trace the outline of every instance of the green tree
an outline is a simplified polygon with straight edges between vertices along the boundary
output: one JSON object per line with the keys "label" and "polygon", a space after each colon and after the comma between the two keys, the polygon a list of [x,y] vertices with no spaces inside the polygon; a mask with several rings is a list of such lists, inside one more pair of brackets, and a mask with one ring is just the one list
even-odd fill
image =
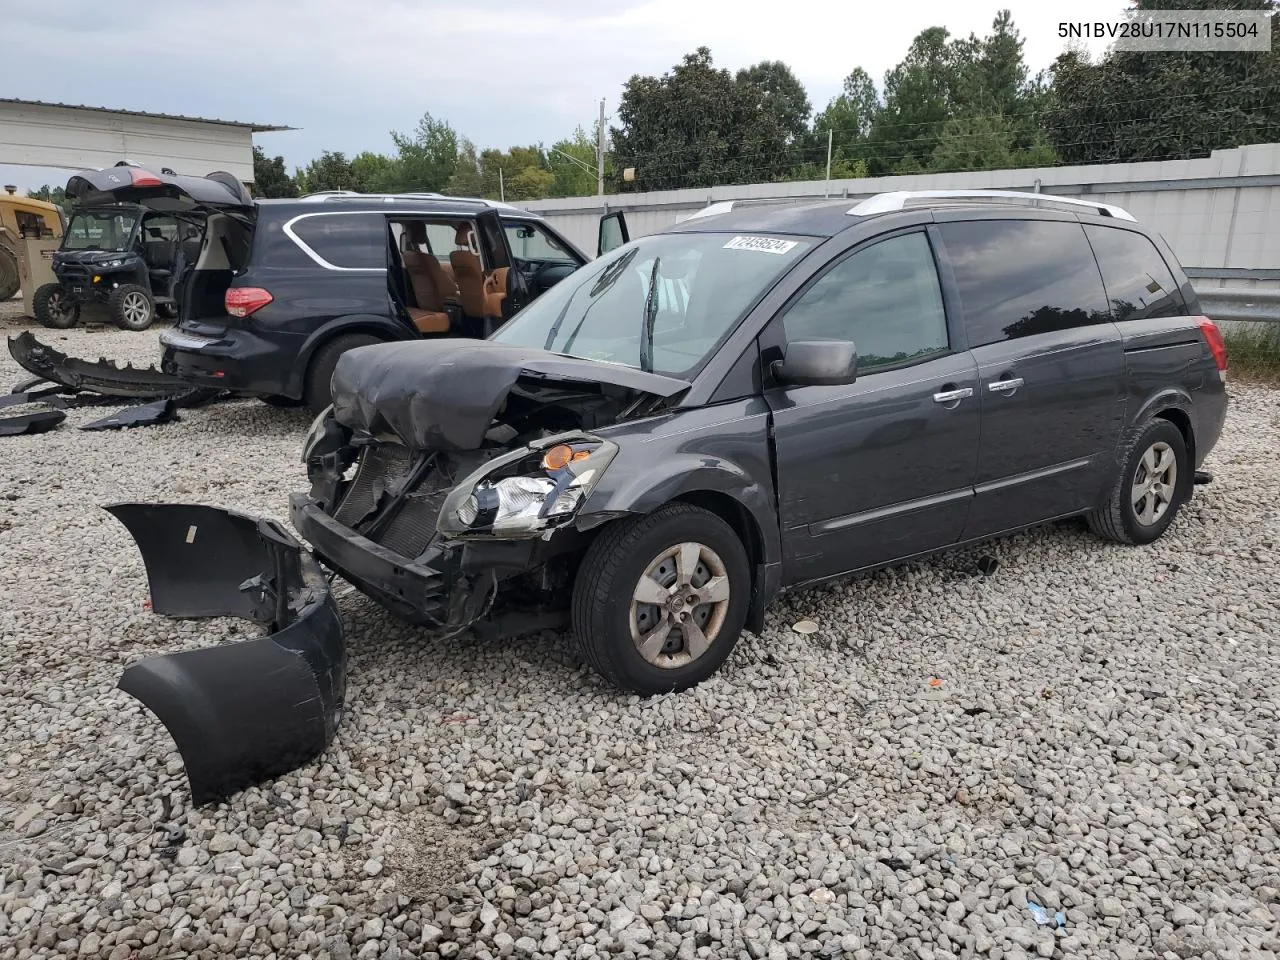
{"label": "green tree", "polygon": [[299,192],[305,194],[333,190],[357,190],[357,182],[350,163],[342,151],[332,152],[325,149],[320,157],[313,160],[304,168],[297,170],[294,178]]}
{"label": "green tree", "polygon": [[[1067,51],[1053,63],[1053,90],[1044,112],[1044,126],[1064,163],[1128,162],[1208,156],[1211,150],[1280,140],[1280,46],[1267,52],[1136,52],[1111,50],[1095,64],[1080,51]],[[1272,11],[1272,36],[1280,34],[1280,17],[1275,3],[1264,0],[1138,0],[1129,9],[1244,9]]]}
{"label": "green tree", "polygon": [[811,105],[806,91],[789,66],[781,61],[764,61],[738,71],[735,80],[749,102],[754,104],[759,124],[772,137],[781,136],[789,148],[800,150],[807,146]]}
{"label": "green tree", "polygon": [[283,155],[268,159],[261,147],[253,145],[253,170],[254,184],[253,191],[256,196],[267,198],[284,198],[297,196],[297,185],[287,172]]}
{"label": "green tree", "polygon": [[[773,109],[787,98],[768,93],[751,78],[740,82],[727,70],[715,68],[709,48],[700,47],[660,77],[633,75],[626,84],[617,110],[621,126],[612,129],[616,169],[635,168],[635,181],[619,180],[619,190],[653,190],[770,180],[787,173],[791,143],[781,112]],[[767,72],[776,80],[781,74],[771,68]]]}
{"label": "green tree", "polygon": [[[848,176],[865,176],[871,130],[881,106],[874,82],[864,69],[857,67],[844,79],[842,93],[830,101],[827,107],[815,117],[809,150],[805,153],[810,162],[820,165],[825,176],[825,162],[829,130],[833,159],[833,178],[836,165],[842,162],[854,169],[862,169],[862,173]],[[804,179],[797,174],[796,179]]]}
{"label": "green tree", "polygon": [[951,43],[949,31],[942,27],[931,27],[921,32],[913,41],[905,58],[886,73],[884,104],[872,123],[870,168],[874,175],[897,173],[910,161],[919,166],[926,166],[937,145],[945,125],[955,113],[956,92],[973,57],[972,43]]}
{"label": "green tree", "polygon": [[496,193],[490,192],[484,180],[480,165],[477,149],[474,143],[464,138],[460,142],[454,171],[442,192],[454,196],[477,197],[496,197]]}
{"label": "green tree", "polygon": [[69,213],[74,203],[66,198],[64,186],[52,187],[44,185],[35,190],[31,190],[26,193],[28,198],[54,203]]}
{"label": "green tree", "polygon": [[392,131],[391,137],[397,151],[388,188],[393,192],[439,192],[449,184],[458,162],[459,142],[457,134],[447,122],[433,118],[430,113],[424,113],[413,133],[408,134]]}
{"label": "green tree", "polygon": [[[556,197],[585,196],[596,194],[597,189],[597,144],[582,127],[577,127],[572,137],[555,142],[547,154],[547,164],[554,177],[549,194]],[[608,157],[606,155],[606,178],[612,174]]]}
{"label": "green tree", "polygon": [[381,154],[365,151],[350,160],[350,168],[353,181],[356,185],[353,189],[366,193],[393,192],[398,176],[397,159]]}

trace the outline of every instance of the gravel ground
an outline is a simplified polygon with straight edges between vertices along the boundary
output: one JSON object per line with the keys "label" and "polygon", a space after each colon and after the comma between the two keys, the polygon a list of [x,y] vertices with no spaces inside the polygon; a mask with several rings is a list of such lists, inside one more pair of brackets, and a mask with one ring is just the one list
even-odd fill
{"label": "gravel ground", "polygon": [[[245,634],[241,622],[169,623],[147,611],[144,571],[128,535],[98,506],[122,498],[195,500],[286,519],[285,496],[303,483],[297,451],[308,417],[246,401],[183,412],[179,424],[91,435],[72,428],[101,412],[78,409],[52,434],[1,440],[0,511],[0,957],[308,956],[317,960],[528,956],[809,957],[1266,957],[1280,950],[1280,811],[1276,804],[1280,659],[1273,639],[1280,599],[1273,559],[1280,497],[1280,393],[1234,384],[1228,433],[1208,465],[1217,475],[1154,548],[1106,546],[1072,523],[777,603],[764,636],[745,638],[721,674],[693,692],[645,701],[617,694],[573,661],[557,635],[504,643],[430,642],[355,593],[341,599],[351,647],[349,710],[334,746],[318,763],[206,811],[190,809],[180,761],[162,725],[114,686],[122,667],[142,656]],[[97,329],[37,333],[72,354],[152,361],[156,334]],[[21,378],[6,352],[0,358],[0,388]],[[820,625],[811,636],[790,629],[802,617]]]}

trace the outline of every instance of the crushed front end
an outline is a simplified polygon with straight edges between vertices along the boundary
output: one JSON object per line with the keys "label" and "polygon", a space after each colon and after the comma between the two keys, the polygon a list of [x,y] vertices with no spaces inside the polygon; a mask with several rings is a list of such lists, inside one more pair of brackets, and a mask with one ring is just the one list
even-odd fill
{"label": "crushed front end", "polygon": [[649,414],[688,384],[662,377],[475,341],[366,347],[342,357],[333,380],[334,406],[316,419],[303,447],[312,491],[291,498],[291,521],[319,557],[368,596],[410,622],[450,630],[462,630],[495,613],[521,624],[521,613],[539,619],[565,607],[575,565],[589,538],[587,530],[607,517],[583,518],[581,509],[617,452],[617,445],[597,433],[625,419]]}

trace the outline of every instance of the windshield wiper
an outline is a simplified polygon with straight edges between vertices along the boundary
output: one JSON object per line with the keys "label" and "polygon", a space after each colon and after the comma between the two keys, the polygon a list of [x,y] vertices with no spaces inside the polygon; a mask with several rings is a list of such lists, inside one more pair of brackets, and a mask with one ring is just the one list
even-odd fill
{"label": "windshield wiper", "polygon": [[[579,329],[593,305],[597,302],[596,298],[613,286],[624,273],[638,252],[633,249],[603,271],[587,295],[593,300],[587,307],[578,325]],[[544,349],[549,351],[562,324],[573,302],[574,296],[571,296],[551,327],[544,343]]]}
{"label": "windshield wiper", "polygon": [[652,357],[652,349],[653,329],[657,312],[657,282],[660,265],[660,258],[655,256],[651,271],[647,295],[645,303],[640,344],[640,369],[645,372],[652,372],[653,368]]}

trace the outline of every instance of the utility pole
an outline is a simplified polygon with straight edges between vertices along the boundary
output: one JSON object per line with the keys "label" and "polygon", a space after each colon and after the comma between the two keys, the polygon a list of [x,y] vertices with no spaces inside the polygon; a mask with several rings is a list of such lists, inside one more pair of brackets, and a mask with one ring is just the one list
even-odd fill
{"label": "utility pole", "polygon": [[830,197],[830,187],[832,159],[833,127],[829,127],[828,132],[827,157],[826,164],[826,197]]}
{"label": "utility pole", "polygon": [[503,172],[502,168],[499,168],[500,202],[505,203],[505,192]]}
{"label": "utility pole", "polygon": [[604,174],[606,143],[605,118],[605,98],[600,99],[597,141],[597,190],[598,196],[604,196]]}

